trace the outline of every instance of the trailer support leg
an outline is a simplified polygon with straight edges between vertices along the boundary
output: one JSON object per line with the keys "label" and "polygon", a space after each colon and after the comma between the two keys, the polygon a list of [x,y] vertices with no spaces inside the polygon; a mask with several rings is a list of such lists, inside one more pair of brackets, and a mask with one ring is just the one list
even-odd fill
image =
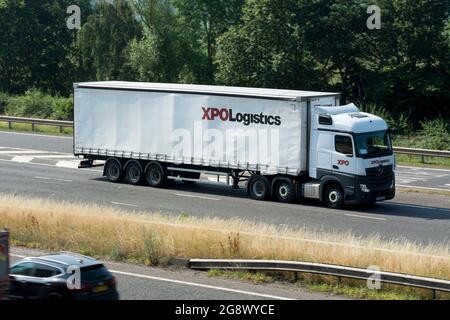
{"label": "trailer support leg", "polygon": [[233,171],[231,176],[232,178],[233,183],[232,188],[233,189],[239,189],[239,172],[237,171]]}

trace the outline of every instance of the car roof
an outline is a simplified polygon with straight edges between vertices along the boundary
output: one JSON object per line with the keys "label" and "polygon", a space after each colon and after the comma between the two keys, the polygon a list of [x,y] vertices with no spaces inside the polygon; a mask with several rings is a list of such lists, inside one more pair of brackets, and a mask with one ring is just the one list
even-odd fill
{"label": "car roof", "polygon": [[35,257],[29,257],[24,259],[23,261],[30,261],[39,263],[39,262],[43,263],[50,264],[60,267],[76,266],[80,268],[103,264],[101,262],[93,258],[79,254],[66,252],[61,252],[59,253],[49,254],[41,256]]}

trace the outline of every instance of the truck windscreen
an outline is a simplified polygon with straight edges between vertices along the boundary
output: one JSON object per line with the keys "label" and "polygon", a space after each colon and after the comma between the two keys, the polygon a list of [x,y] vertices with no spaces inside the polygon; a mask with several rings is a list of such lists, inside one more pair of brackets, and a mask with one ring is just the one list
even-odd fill
{"label": "truck windscreen", "polygon": [[372,158],[376,157],[392,155],[392,151],[393,153],[390,137],[387,131],[386,131],[369,132],[371,133],[354,134],[357,157],[366,158]]}

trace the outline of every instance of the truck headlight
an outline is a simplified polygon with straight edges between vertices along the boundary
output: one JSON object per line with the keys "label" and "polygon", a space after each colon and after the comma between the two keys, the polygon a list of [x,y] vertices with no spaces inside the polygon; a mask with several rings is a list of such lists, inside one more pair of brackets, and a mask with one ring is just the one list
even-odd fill
{"label": "truck headlight", "polygon": [[368,193],[370,192],[370,188],[369,190],[367,186],[365,185],[367,184],[360,184],[360,187],[363,192]]}

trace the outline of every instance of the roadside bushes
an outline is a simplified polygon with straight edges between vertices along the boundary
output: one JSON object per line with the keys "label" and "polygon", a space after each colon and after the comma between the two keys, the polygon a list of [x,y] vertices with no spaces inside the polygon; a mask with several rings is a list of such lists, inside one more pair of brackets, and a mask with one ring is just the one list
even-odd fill
{"label": "roadside bushes", "polygon": [[25,117],[61,120],[73,120],[73,102],[71,97],[67,98],[56,96],[52,96],[35,89],[29,89],[24,95],[16,96],[8,96],[4,94],[0,94],[0,112],[10,116]]}
{"label": "roadside bushes", "polygon": [[395,139],[394,145],[400,147],[420,148],[438,150],[450,150],[450,130],[449,119],[439,117],[429,120],[420,121],[420,130],[414,131],[410,118],[411,114],[403,114],[393,115],[390,111],[383,107],[373,104],[363,105],[362,103],[361,108],[362,111],[376,115],[386,120],[390,127],[394,127],[398,130],[398,135]]}
{"label": "roadside bushes", "polygon": [[424,137],[421,143],[421,147],[427,149],[450,150],[450,127],[448,121],[442,118],[437,118],[432,120],[420,122],[422,129],[420,132],[420,136]]}

